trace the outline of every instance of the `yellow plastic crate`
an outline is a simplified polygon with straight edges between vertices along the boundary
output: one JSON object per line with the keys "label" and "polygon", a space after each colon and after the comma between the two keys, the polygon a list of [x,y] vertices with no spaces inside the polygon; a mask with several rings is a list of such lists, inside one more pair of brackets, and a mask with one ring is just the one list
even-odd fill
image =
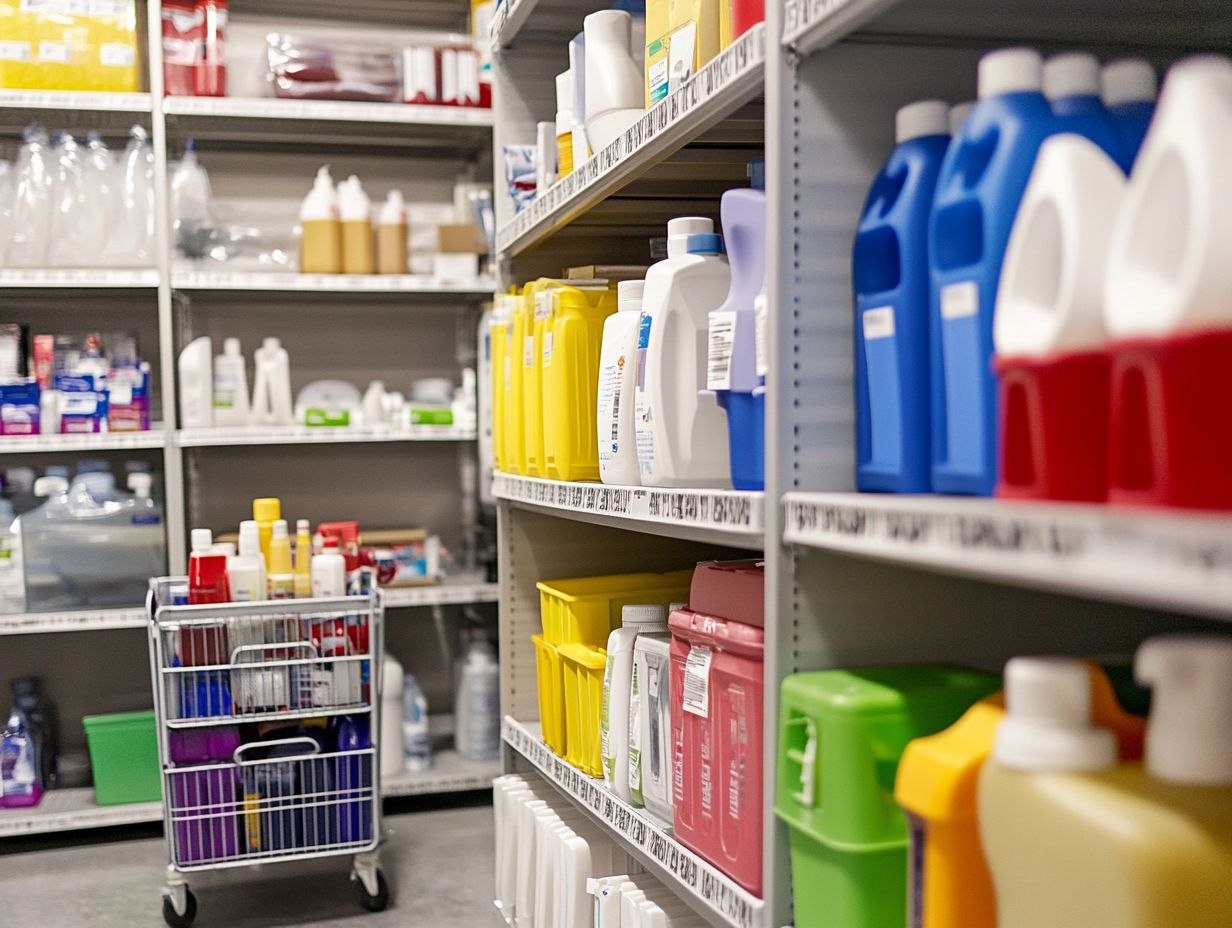
{"label": "yellow plastic crate", "polygon": [[562,660],[566,737],[566,760],[593,777],[602,775],[600,726],[603,684],[607,652],[604,648],[575,643],[562,645],[558,649]]}
{"label": "yellow plastic crate", "polygon": [[637,604],[669,604],[687,601],[693,570],[683,570],[664,573],[641,573],[542,581],[537,584],[541,597],[541,617],[544,640],[559,645],[575,643],[604,647],[611,630],[620,627],[623,606]]}
{"label": "yellow plastic crate", "polygon": [[540,721],[544,740],[553,751],[563,757],[567,754],[564,696],[563,662],[556,645],[546,642],[542,635],[533,635],[532,639],[536,654],[537,683]]}

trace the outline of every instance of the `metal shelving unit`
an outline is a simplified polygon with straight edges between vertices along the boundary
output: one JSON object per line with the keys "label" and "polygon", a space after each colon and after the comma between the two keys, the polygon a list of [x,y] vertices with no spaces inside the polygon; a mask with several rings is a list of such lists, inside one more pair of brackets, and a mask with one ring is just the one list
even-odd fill
{"label": "metal shelving unit", "polygon": [[261,272],[181,270],[172,272],[172,289],[180,291],[223,291],[241,293],[286,293],[290,294],[325,293],[364,295],[391,295],[400,297],[436,299],[457,297],[471,300],[487,298],[493,292],[495,281],[483,277],[472,284],[461,284],[437,281],[430,277],[421,275],[326,275]]}
{"label": "metal shelving unit", "polygon": [[96,452],[159,449],[165,447],[166,437],[162,424],[153,423],[148,431],[17,436],[0,437],[0,455],[21,455],[70,452]]}
{"label": "metal shelving unit", "polygon": [[156,269],[116,269],[94,268],[68,269],[18,268],[0,268],[0,289],[61,289],[65,290],[88,289],[112,289],[119,290],[156,288],[159,283],[159,275]]}
{"label": "metal shelving unit", "polygon": [[0,614],[0,635],[18,635],[101,630],[144,628],[148,622],[143,606],[110,608],[38,613],[20,613]]}
{"label": "metal shelving unit", "polygon": [[0,109],[12,109],[52,111],[131,113],[150,113],[152,109],[152,96],[148,93],[118,93],[75,91],[52,91],[0,89]]}
{"label": "metal shelving unit", "polygon": [[184,448],[246,446],[274,447],[284,445],[345,444],[432,441],[475,441],[476,430],[450,426],[417,426],[396,430],[380,427],[352,426],[338,427],[274,426],[270,427],[251,427],[188,429],[177,431],[176,443]]}

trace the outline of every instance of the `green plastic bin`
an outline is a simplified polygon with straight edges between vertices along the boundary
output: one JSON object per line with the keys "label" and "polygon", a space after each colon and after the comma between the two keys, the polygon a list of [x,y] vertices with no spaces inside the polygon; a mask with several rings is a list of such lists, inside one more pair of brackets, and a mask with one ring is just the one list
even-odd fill
{"label": "green plastic bin", "polygon": [[154,711],[148,710],[117,714],[89,716],[83,718],[93,773],[96,801],[100,805],[114,805],[161,800],[161,773],[158,754],[157,733]]}
{"label": "green plastic bin", "polygon": [[782,684],[776,813],[789,827],[796,926],[800,928],[902,928],[906,921],[908,824],[893,796],[897,766],[908,741],[949,727],[971,705],[1001,687],[999,677],[958,667],[921,665],[805,673],[787,677]]}

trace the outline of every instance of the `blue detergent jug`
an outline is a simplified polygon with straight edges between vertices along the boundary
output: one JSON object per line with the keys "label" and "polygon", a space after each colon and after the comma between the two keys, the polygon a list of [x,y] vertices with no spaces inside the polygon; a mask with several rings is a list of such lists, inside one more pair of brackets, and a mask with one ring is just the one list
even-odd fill
{"label": "blue detergent jug", "polygon": [[929,99],[899,109],[896,119],[896,146],[869,190],[853,249],[853,278],[855,294],[855,357],[856,379],[857,488],[863,491],[925,493],[931,488],[931,462],[929,392],[930,362],[929,320],[930,282],[927,242],[929,218],[938,177],[949,143],[949,112],[944,102]]}
{"label": "blue detergent jug", "polygon": [[726,191],[721,199],[721,223],[731,271],[730,291],[723,305],[709,313],[709,338],[707,386],[728,416],[729,455],[732,484],[736,490],[764,490],[764,433],[765,411],[764,378],[758,378],[756,360],[756,313],[754,302],[765,283],[766,204],[763,159],[759,158],[749,164],[750,187]]}
{"label": "blue detergent jug", "polygon": [[979,99],[943,161],[930,223],[929,258],[932,280],[929,335],[932,340],[932,483],[934,492],[990,496],[996,484],[996,383],[991,364],[993,352],[992,332],[995,297],[1008,238],[1040,144],[1055,131],[1057,121],[1041,91],[1041,59],[1030,49],[1005,49],[983,56],[979,68]]}
{"label": "blue detergent jug", "polygon": [[1153,116],[1158,87],[1156,75],[1150,63],[1141,58],[1130,58],[1111,62],[1104,67],[1101,76],[1103,102],[1118,132],[1121,143],[1121,156],[1117,162],[1127,174],[1131,171]]}
{"label": "blue detergent jug", "polygon": [[1105,107],[1101,95],[1101,78],[1098,60],[1090,53],[1074,51],[1055,55],[1044,62],[1042,73],[1043,91],[1056,119],[1056,131],[1081,135],[1097,145],[1120,165],[1124,162],[1124,147],[1119,130]]}

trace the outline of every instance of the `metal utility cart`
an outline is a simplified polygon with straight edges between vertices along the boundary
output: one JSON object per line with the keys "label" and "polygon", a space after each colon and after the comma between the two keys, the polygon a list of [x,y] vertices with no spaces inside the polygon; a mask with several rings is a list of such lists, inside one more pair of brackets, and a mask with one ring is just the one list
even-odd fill
{"label": "metal utility cart", "polygon": [[196,901],[188,885],[188,874],[200,871],[328,856],[355,855],[351,880],[359,903],[370,911],[384,910],[391,897],[379,864],[381,814],[378,753],[383,614],[381,592],[340,598],[203,605],[174,605],[186,601],[187,583],[181,578],[153,579],[148,600],[152,681],[159,734],[165,829],[169,859],[162,914],[171,928],[188,928],[196,915]]}

